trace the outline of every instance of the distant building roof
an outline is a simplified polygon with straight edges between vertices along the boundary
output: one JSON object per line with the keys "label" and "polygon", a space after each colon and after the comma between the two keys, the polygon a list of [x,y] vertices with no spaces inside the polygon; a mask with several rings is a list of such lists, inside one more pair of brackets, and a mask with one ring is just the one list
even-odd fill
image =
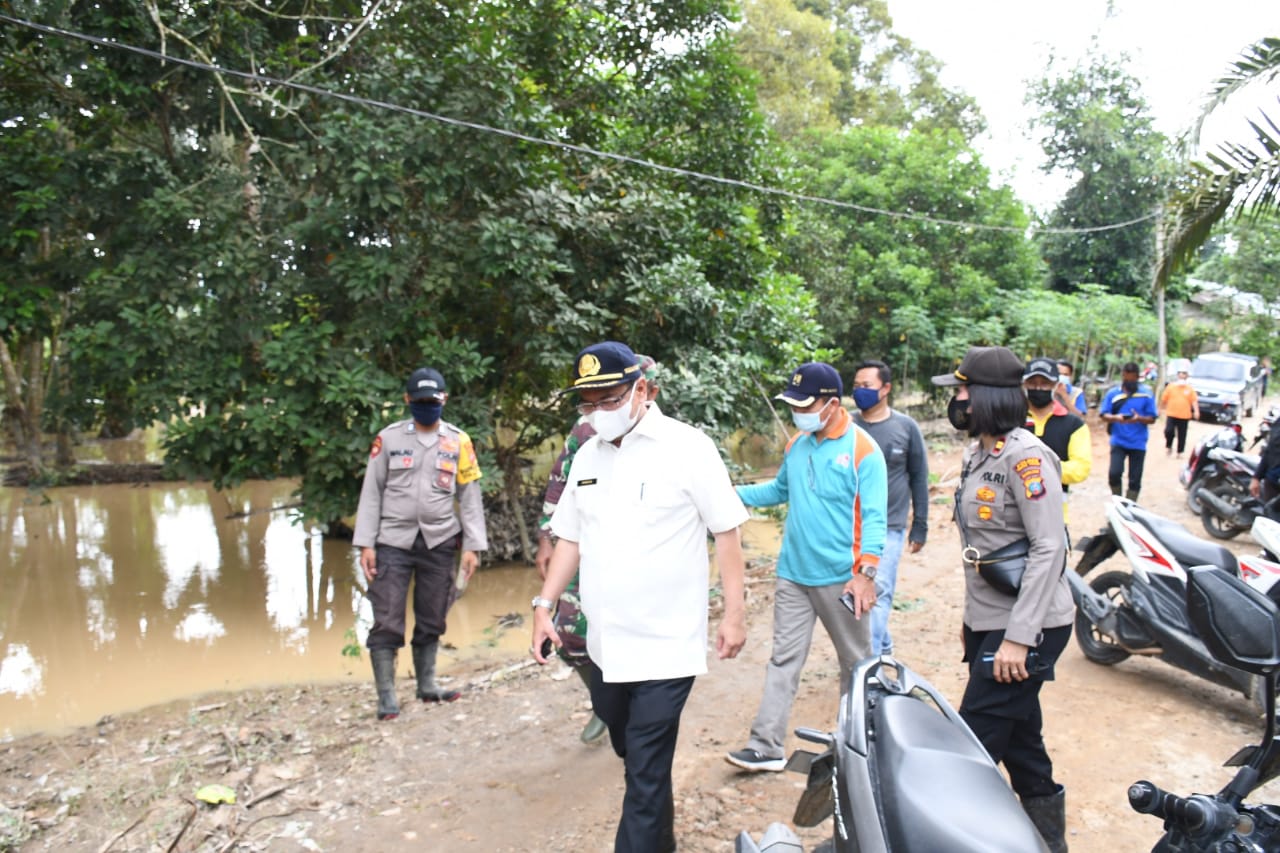
{"label": "distant building roof", "polygon": [[1187,282],[1193,291],[1189,301],[1201,306],[1226,302],[1230,302],[1230,312],[1234,314],[1256,314],[1269,316],[1275,319],[1280,319],[1280,305],[1274,304],[1268,305],[1259,293],[1243,291],[1228,285],[1188,277]]}

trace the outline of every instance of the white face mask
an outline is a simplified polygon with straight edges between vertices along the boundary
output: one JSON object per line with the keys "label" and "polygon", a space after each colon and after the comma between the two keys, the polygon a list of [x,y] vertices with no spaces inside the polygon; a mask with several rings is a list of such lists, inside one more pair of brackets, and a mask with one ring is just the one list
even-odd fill
{"label": "white face mask", "polygon": [[634,425],[638,419],[638,415],[633,415],[632,412],[636,383],[632,382],[631,392],[624,403],[613,411],[594,410],[588,416],[588,422],[603,441],[613,441],[626,434]]}

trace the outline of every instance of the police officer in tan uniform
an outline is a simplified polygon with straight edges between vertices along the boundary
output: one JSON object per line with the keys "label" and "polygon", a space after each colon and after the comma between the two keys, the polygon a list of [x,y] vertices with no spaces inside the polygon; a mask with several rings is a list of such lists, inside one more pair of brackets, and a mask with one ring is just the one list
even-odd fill
{"label": "police officer in tan uniform", "polygon": [[367,638],[378,697],[377,719],[394,719],[399,713],[394,684],[397,651],[404,645],[408,588],[413,583],[414,630],[412,648],[418,698],[424,702],[455,701],[460,693],[436,687],[434,676],[439,637],[443,634],[455,576],[455,559],[460,546],[462,553],[457,571],[468,581],[478,565],[478,552],[488,547],[479,480],[481,475],[470,436],[440,417],[448,396],[443,376],[433,368],[416,369],[406,382],[405,399],[413,416],[382,429],[372,444],[362,488],[353,541],[360,550],[360,563],[366,578],[375,621]]}
{"label": "police officer in tan uniform", "polygon": [[[1053,853],[1065,853],[1065,790],[1053,780],[1052,765],[1043,741],[1039,694],[1044,681],[1053,679],[1053,666],[1069,639],[1075,610],[1066,577],[1066,540],[1062,510],[1061,467],[1056,455],[1024,428],[1028,404],[1022,389],[1023,363],[1005,347],[971,347],[956,372],[933,377],[933,384],[958,388],[947,412],[952,425],[976,439],[965,452],[954,515],[962,540],[965,577],[963,643],[970,674],[959,712],[996,762],[1003,763],[1024,808]],[[1005,559],[1023,567],[1016,587],[1004,588],[979,574],[978,564],[993,562],[996,556],[1020,553],[1024,556]]]}

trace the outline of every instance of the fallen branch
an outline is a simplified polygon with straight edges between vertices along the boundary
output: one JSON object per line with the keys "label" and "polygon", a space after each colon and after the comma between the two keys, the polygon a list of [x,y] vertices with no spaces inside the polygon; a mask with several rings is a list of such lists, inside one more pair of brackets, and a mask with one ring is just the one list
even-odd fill
{"label": "fallen branch", "polygon": [[112,846],[140,824],[155,808],[145,811],[131,824],[106,842],[103,846],[98,849],[97,853],[106,853]]}
{"label": "fallen branch", "polygon": [[266,800],[276,796],[304,780],[298,780],[286,784],[280,785],[257,796],[245,804],[244,808],[247,810]]}
{"label": "fallen branch", "polygon": [[198,806],[190,802],[191,810],[186,820],[172,841],[166,849],[166,853],[173,853],[177,846],[180,840],[192,824],[198,811]]}

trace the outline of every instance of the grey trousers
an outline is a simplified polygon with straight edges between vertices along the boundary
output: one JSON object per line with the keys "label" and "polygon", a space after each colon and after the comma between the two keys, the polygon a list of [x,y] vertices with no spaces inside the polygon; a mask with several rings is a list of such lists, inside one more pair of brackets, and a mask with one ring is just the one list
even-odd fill
{"label": "grey trousers", "polygon": [[820,620],[834,644],[840,664],[840,693],[845,692],[853,665],[870,655],[871,617],[869,612],[856,619],[839,601],[844,583],[818,587],[807,587],[779,577],[776,584],[772,652],[766,671],[764,690],[747,746],[769,757],[782,757],[789,718],[801,675],[811,644],[816,620]]}

